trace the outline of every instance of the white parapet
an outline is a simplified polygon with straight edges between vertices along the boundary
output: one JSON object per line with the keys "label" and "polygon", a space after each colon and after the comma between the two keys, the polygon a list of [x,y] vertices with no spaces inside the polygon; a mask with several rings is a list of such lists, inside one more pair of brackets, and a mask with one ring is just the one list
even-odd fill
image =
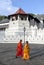
{"label": "white parapet", "polygon": [[5,31],[0,31],[0,43],[16,43],[21,39],[22,39],[24,43],[24,26],[26,30],[25,31],[25,41],[29,41],[29,43],[30,43],[34,44],[32,43],[39,44],[44,44],[44,27],[43,29],[39,28],[39,30],[36,25],[32,26],[30,26],[30,24],[28,20],[22,20],[24,21],[20,20],[17,20],[11,21],[11,19],[9,23],[0,24],[0,26],[7,25],[9,25],[8,28],[5,29]]}

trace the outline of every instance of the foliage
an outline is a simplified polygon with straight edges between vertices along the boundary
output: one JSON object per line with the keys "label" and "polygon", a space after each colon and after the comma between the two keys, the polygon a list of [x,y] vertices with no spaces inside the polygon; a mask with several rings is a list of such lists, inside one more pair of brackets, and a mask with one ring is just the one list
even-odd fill
{"label": "foliage", "polygon": [[4,19],[8,19],[8,17],[6,16],[0,16],[0,21]]}

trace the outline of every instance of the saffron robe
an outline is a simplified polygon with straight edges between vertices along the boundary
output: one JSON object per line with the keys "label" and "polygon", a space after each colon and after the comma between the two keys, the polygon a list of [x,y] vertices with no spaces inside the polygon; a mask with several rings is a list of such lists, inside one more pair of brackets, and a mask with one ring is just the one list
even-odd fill
{"label": "saffron robe", "polygon": [[17,50],[16,48],[17,51],[16,56],[22,56],[22,50],[23,52],[22,47],[22,43],[19,42],[17,46]]}
{"label": "saffron robe", "polygon": [[30,58],[30,49],[28,44],[26,44],[24,45],[23,54],[23,59],[25,59],[25,60]]}

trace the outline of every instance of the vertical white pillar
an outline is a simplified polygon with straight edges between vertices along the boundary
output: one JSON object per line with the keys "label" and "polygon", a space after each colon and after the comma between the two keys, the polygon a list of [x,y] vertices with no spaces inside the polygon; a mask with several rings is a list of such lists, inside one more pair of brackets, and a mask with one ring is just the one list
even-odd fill
{"label": "vertical white pillar", "polygon": [[42,17],[40,21],[41,23],[41,28],[43,28],[43,19]]}
{"label": "vertical white pillar", "polygon": [[18,21],[19,19],[19,14],[18,16]]}
{"label": "vertical white pillar", "polygon": [[35,38],[37,35],[37,25],[34,26],[35,34]]}
{"label": "vertical white pillar", "polygon": [[28,20],[28,15],[27,17],[27,22]]}
{"label": "vertical white pillar", "polygon": [[18,20],[22,20],[21,19],[18,14]]}
{"label": "vertical white pillar", "polygon": [[41,21],[41,28],[43,28],[43,21],[41,19],[40,23]]}

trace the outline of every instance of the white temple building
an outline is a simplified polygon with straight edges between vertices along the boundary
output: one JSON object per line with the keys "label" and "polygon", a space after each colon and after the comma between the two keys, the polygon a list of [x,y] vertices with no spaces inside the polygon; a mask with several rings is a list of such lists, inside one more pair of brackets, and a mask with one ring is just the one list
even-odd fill
{"label": "white temple building", "polygon": [[[21,8],[18,11],[17,10],[15,14],[12,14],[7,17],[9,18],[9,23],[3,23],[3,24],[0,24],[0,27],[3,26],[2,28],[3,30],[0,30],[0,43],[17,43],[21,38],[24,44],[25,41],[28,41],[29,43],[35,43],[36,44],[37,43],[37,44],[44,44],[44,22],[42,21],[42,19],[40,21],[37,18],[35,18],[30,14],[29,13],[26,13]],[[5,26],[8,26],[5,28]],[[1,29],[1,28],[0,28]],[[24,29],[25,28],[25,29]]]}

